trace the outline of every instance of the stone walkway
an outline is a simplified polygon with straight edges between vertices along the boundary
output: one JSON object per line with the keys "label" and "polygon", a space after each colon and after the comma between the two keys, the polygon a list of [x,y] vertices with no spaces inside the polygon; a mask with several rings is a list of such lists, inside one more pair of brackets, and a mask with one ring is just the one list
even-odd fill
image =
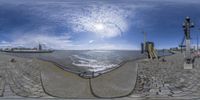
{"label": "stone walkway", "polygon": [[199,63],[200,65],[200,59],[196,59],[195,62],[195,67],[191,70],[189,70],[183,69],[183,58],[184,58],[182,54],[175,54],[177,55],[170,56],[165,58],[166,62],[161,61],[163,60],[145,61],[144,61],[140,63],[139,64],[137,84],[134,93],[139,95],[143,97],[191,97],[198,97],[200,93],[200,68]]}
{"label": "stone walkway", "polygon": [[39,65],[36,64],[32,65],[34,63],[30,63],[34,60],[30,59],[27,59],[15,58],[15,61],[11,62],[10,63],[11,57],[9,56],[1,55],[0,66],[0,96],[4,98],[21,98],[26,97],[33,98],[50,97],[45,93],[41,84],[40,77],[40,72]]}
{"label": "stone walkway", "polygon": [[13,62],[15,63],[9,63],[7,67],[9,69],[7,70],[8,78],[7,76],[8,82],[9,84],[14,93],[20,96],[25,97],[42,97],[46,96],[41,85],[40,76],[40,71],[37,66],[37,64],[31,65],[32,64],[31,61],[33,60],[28,60],[27,62],[23,63],[19,61]]}
{"label": "stone walkway", "polygon": [[137,61],[132,61],[124,64],[120,67],[119,68],[112,71],[108,73],[102,75],[96,78],[91,79],[91,87],[93,94],[97,97],[108,98],[115,97],[124,97],[132,93],[133,89],[134,90],[137,77],[137,70],[138,66],[137,65]]}

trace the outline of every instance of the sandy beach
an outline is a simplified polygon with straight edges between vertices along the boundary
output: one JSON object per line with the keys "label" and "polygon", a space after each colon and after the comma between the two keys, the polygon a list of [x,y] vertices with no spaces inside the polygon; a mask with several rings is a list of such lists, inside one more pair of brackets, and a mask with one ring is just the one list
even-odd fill
{"label": "sandy beach", "polygon": [[[138,100],[147,98],[150,99],[155,99],[168,98],[175,99],[183,97],[188,98],[198,98],[199,96],[200,82],[199,59],[195,59],[195,65],[194,69],[190,70],[183,70],[183,54],[177,52],[176,54],[162,58],[158,60],[153,60],[143,59],[134,61],[130,61],[123,64],[118,68],[108,73],[103,74],[95,78],[88,79],[80,77],[76,74],[66,71],[56,66],[52,63],[35,59],[25,58],[16,57],[3,54],[0,54],[0,65],[1,70],[0,74],[1,78],[0,85],[0,92],[1,98],[21,98],[25,97],[32,98],[38,98],[42,99],[46,98],[51,99],[59,98],[72,99],[105,99],[105,98],[109,99],[116,98],[114,99],[134,100]],[[15,59],[12,62],[11,59]],[[165,61],[161,60],[165,58]]]}

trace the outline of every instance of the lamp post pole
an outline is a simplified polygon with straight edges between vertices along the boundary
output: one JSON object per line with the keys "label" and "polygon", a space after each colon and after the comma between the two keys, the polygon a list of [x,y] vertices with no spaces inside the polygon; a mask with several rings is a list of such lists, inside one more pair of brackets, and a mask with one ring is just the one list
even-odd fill
{"label": "lamp post pole", "polygon": [[[199,36],[197,32],[197,53],[199,50]],[[200,30],[200,29],[199,28],[199,30]]]}
{"label": "lamp post pole", "polygon": [[183,24],[185,39],[186,44],[185,59],[185,63],[188,64],[192,64],[191,51],[190,42],[191,38],[190,33],[190,29],[194,27],[194,25],[191,21],[189,17],[186,17],[184,23]]}
{"label": "lamp post pole", "polygon": [[144,49],[146,52],[146,46],[147,34],[146,32],[143,32],[144,36]]}

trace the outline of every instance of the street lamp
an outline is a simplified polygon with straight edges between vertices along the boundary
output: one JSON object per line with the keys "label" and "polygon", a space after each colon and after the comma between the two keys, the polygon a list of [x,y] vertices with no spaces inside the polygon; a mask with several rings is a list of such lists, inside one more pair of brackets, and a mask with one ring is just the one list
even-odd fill
{"label": "street lamp", "polygon": [[193,67],[192,62],[191,51],[190,48],[191,50],[190,43],[191,38],[190,33],[190,29],[194,27],[193,21],[192,23],[189,17],[186,17],[184,22],[183,25],[185,38],[186,46],[185,58],[184,69],[192,69],[192,65]]}

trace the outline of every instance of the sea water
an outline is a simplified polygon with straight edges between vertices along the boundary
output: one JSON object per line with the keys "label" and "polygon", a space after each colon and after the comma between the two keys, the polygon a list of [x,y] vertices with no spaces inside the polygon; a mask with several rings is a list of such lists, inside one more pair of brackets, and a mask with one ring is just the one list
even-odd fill
{"label": "sea water", "polygon": [[[24,57],[41,59],[47,61],[54,62],[52,63],[56,64],[63,69],[69,71],[76,73],[94,73],[99,72],[103,73],[113,69],[119,67],[122,62],[130,60],[134,60],[140,58],[144,58],[144,55],[139,52],[141,51],[137,51],[129,50],[131,51],[125,50],[58,50],[51,53],[7,53],[7,54],[15,56]],[[164,53],[164,55],[168,55],[170,53],[168,52],[159,51],[159,53],[158,54],[162,56]]]}

